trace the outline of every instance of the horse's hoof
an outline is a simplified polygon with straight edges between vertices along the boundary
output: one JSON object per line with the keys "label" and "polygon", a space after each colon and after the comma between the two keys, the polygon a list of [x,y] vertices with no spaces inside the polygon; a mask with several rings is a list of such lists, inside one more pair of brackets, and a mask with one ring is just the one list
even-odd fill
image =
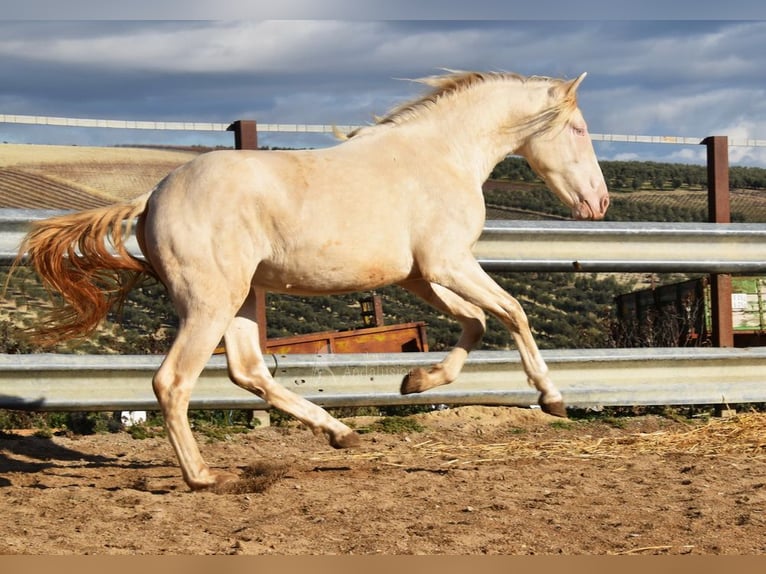
{"label": "horse's hoof", "polygon": [[333,435],[330,436],[330,445],[337,449],[341,449],[357,447],[362,443],[360,437],[355,431],[351,431],[339,436]]}
{"label": "horse's hoof", "polygon": [[542,411],[550,415],[562,418],[567,418],[567,414],[565,404],[562,400],[547,403],[543,402],[541,398],[538,402],[540,407]]}
{"label": "horse's hoof", "polygon": [[424,381],[427,376],[427,371],[422,368],[416,368],[407,373],[404,377],[400,387],[400,394],[404,395],[418,393],[422,392],[424,389]]}
{"label": "horse's hoof", "polygon": [[210,471],[206,481],[188,482],[189,488],[193,491],[199,492],[210,491],[216,492],[225,487],[225,485],[235,482],[239,480],[239,476],[233,473],[226,471]]}

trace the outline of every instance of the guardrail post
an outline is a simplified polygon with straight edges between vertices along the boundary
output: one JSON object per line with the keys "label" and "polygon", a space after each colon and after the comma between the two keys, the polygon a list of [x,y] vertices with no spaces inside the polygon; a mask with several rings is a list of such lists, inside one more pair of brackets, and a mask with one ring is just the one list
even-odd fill
{"label": "guardrail post", "polygon": [[[705,144],[707,148],[708,200],[708,218],[711,223],[727,224],[731,222],[730,211],[728,140],[727,136],[712,136],[704,139],[701,143]],[[710,278],[711,292],[711,311],[713,344],[718,347],[734,347],[732,315],[732,283],[730,274],[711,274]]]}

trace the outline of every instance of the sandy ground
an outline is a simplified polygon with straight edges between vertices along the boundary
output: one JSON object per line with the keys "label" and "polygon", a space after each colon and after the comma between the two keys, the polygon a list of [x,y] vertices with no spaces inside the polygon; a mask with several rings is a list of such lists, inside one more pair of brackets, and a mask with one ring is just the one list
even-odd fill
{"label": "sandy ground", "polygon": [[370,430],[371,419],[352,419],[348,422],[364,432],[361,448],[336,452],[300,425],[261,428],[213,441],[199,436],[203,454],[213,466],[249,473],[248,490],[227,494],[188,491],[166,438],[133,439],[127,432],[46,438],[8,433],[0,434],[0,554],[279,554],[766,554],[766,416],[757,414],[693,423],[652,416],[598,422],[578,421],[561,423],[534,409],[464,407],[412,416],[424,430],[399,433]]}

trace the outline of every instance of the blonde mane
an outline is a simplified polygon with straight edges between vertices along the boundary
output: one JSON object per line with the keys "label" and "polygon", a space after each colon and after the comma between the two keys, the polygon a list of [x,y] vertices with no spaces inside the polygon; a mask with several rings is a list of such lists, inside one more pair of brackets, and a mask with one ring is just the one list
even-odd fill
{"label": "blonde mane", "polygon": [[[534,82],[549,83],[551,87],[565,84],[564,80],[540,76],[526,76],[509,72],[483,72],[450,70],[445,74],[411,80],[432,87],[431,91],[415,99],[399,105],[382,117],[376,117],[374,124],[358,128],[346,134],[335,134],[342,139],[349,139],[379,126],[390,125],[399,125],[410,122],[435,106],[438,101],[460,94],[478,85],[490,82],[512,81],[524,84]],[[526,125],[536,127],[535,131],[543,130],[568,119],[577,106],[576,92],[568,92],[553,106],[544,110]]]}

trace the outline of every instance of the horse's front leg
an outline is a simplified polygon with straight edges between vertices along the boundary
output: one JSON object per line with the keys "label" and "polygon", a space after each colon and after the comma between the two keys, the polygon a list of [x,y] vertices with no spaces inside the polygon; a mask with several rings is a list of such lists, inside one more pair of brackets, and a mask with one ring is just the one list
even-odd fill
{"label": "horse's front leg", "polygon": [[444,360],[428,369],[420,368],[413,369],[405,376],[400,389],[402,394],[418,393],[454,381],[460,373],[469,353],[478,343],[485,332],[486,318],[482,309],[466,301],[448,289],[421,279],[403,282],[398,285],[417,295],[437,309],[455,318],[462,325],[462,332],[456,345],[446,356]]}
{"label": "horse's front leg", "polygon": [[508,328],[518,348],[526,375],[530,384],[540,392],[539,403],[543,411],[554,416],[566,417],[566,410],[562,396],[548,376],[548,368],[540,353],[529,326],[527,317],[518,301],[501,288],[479,265],[471,254],[455,260],[449,267],[429,271],[428,277],[434,282],[444,286],[471,303],[498,317]]}

